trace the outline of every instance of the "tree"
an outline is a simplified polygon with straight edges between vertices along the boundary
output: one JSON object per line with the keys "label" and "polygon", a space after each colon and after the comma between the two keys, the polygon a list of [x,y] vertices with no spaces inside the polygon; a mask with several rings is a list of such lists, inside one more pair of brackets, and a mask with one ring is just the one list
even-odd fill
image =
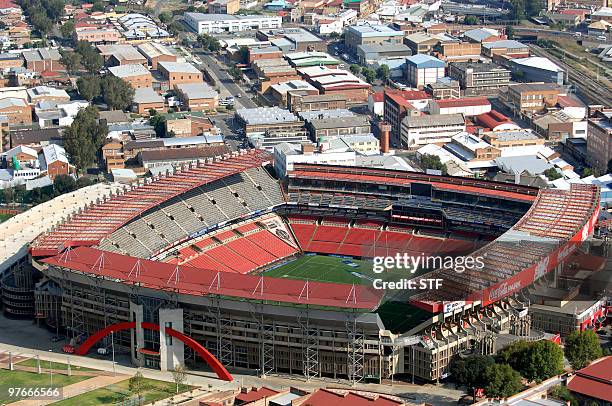
{"label": "tree", "polygon": [[506,31],[506,35],[508,39],[513,39],[514,37],[514,27],[510,25],[507,25],[505,31]]}
{"label": "tree", "polygon": [[519,21],[525,19],[526,16],[525,11],[525,5],[524,0],[512,0],[510,1],[511,11],[511,19]]}
{"label": "tree", "polygon": [[65,149],[72,163],[80,170],[85,169],[94,163],[98,152],[108,132],[106,125],[98,123],[99,114],[97,108],[93,106],[88,107],[80,110],[71,125],[65,129],[63,136]]}
{"label": "tree", "polygon": [[241,62],[244,63],[248,63],[249,55],[249,48],[245,46],[241,46],[239,50],[240,58]]}
{"label": "tree", "polygon": [[82,64],[89,73],[93,74],[97,74],[103,66],[104,61],[103,58],[92,45],[85,41],[78,41],[76,45],[75,50],[82,58]]}
{"label": "tree", "polygon": [[73,74],[81,69],[81,56],[75,52],[67,51],[60,49],[60,56],[61,54],[60,62],[66,69],[69,74]]}
{"label": "tree", "polygon": [[103,2],[99,1],[97,1],[93,3],[92,10],[94,12],[103,12],[105,7]]}
{"label": "tree", "polygon": [[466,386],[475,397],[476,389],[483,386],[486,378],[485,373],[487,368],[495,363],[493,357],[482,355],[478,355],[465,358],[457,358],[451,365],[451,375],[458,384]]}
{"label": "tree", "polygon": [[367,68],[362,68],[362,70],[361,72],[364,77],[368,83],[372,84],[375,80],[376,76],[376,74],[373,69]]}
{"label": "tree", "polygon": [[485,392],[488,397],[494,397],[505,398],[513,395],[522,389],[522,386],[520,374],[507,364],[494,364],[486,368],[485,374],[486,378],[485,382]]}
{"label": "tree", "polygon": [[592,361],[602,356],[602,350],[596,333],[591,330],[587,330],[583,331],[573,331],[567,338],[565,346],[565,356],[569,361],[573,369],[577,370],[585,367]]}
{"label": "tree", "polygon": [[554,168],[550,168],[546,170],[542,173],[551,181],[553,181],[562,177],[562,175]]}
{"label": "tree", "polygon": [[96,76],[88,76],[86,77],[80,77],[77,81],[77,88],[80,95],[90,102],[101,95],[101,82],[100,77]]}
{"label": "tree", "polygon": [[102,96],[104,101],[111,110],[126,110],[132,105],[134,94],[134,89],[126,82],[122,79],[114,76],[105,76],[102,81]]}
{"label": "tree", "polygon": [[164,116],[160,115],[155,110],[155,114],[151,115],[149,119],[149,125],[153,126],[155,131],[158,138],[162,138],[166,137],[166,119]]}
{"label": "tree", "polygon": [[361,66],[360,66],[356,64],[351,64],[349,67],[349,69],[354,75],[358,75],[361,71]]}
{"label": "tree", "polygon": [[59,175],[55,177],[53,184],[54,189],[58,194],[62,194],[74,191],[76,188],[76,182],[72,176],[66,175]]}
{"label": "tree", "polygon": [[243,76],[243,73],[241,69],[234,65],[228,70],[228,74],[236,81],[238,81],[242,80]]}
{"label": "tree", "polygon": [[63,37],[67,39],[73,38],[72,37],[75,30],[75,25],[73,21],[69,20],[64,23],[64,24],[60,26],[60,31]]}
{"label": "tree", "polygon": [[135,375],[130,378],[128,382],[128,387],[129,391],[135,394],[140,401],[142,393],[146,390],[146,382],[141,372],[139,370]]}
{"label": "tree", "polygon": [[172,372],[173,381],[175,382],[176,386],[176,392],[178,395],[179,391],[179,386],[183,385],[186,381],[187,377],[187,368],[179,364],[180,365],[176,366]]}
{"label": "tree", "polygon": [[383,64],[377,69],[376,73],[376,77],[385,83],[389,79],[390,75],[390,70],[388,66],[389,65]]}
{"label": "tree", "polygon": [[172,19],[172,14],[168,12],[161,12],[158,17],[160,21],[161,22],[165,24],[169,23]]}
{"label": "tree", "polygon": [[427,154],[423,154],[420,159],[420,163],[423,169],[429,169],[438,170],[445,174],[447,173],[447,169],[446,165],[442,163],[439,156],[435,155]]}
{"label": "tree", "polygon": [[545,340],[530,342],[520,340],[509,345],[500,350],[497,355],[497,361],[500,363],[507,363],[529,381],[534,381],[539,382],[546,379],[563,372],[563,352],[559,346],[552,342]]}
{"label": "tree", "polygon": [[612,173],[612,159],[608,162],[607,167],[607,173]]}
{"label": "tree", "polygon": [[570,401],[570,406],[579,406],[578,400],[569,390],[566,386],[559,385],[552,388],[549,393],[549,396],[566,402]]}
{"label": "tree", "polygon": [[469,15],[465,17],[463,21],[465,25],[476,25],[480,24],[480,21],[478,17],[471,15]]}

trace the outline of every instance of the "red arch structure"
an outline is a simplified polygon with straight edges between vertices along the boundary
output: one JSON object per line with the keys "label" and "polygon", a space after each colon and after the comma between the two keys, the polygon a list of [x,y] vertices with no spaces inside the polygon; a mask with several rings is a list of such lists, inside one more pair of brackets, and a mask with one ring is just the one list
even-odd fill
{"label": "red arch structure", "polygon": [[[170,328],[165,328],[165,334],[180,340],[195,351],[211,368],[217,375],[219,379],[226,381],[233,381],[233,377],[220,362],[217,358],[212,355],[209,351],[194,339],[180,332]],[[86,355],[93,346],[104,337],[111,333],[136,328],[136,322],[123,322],[111,325],[98,331],[86,339],[75,351],[75,355]],[[160,331],[160,326],[156,324],[147,322],[141,322],[141,328],[151,330]]]}

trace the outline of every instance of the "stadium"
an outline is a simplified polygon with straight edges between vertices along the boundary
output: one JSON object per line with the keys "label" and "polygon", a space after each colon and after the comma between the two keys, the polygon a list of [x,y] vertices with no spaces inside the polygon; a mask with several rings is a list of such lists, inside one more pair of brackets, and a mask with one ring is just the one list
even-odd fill
{"label": "stadium", "polygon": [[[411,374],[427,382],[445,378],[452,358],[463,351],[495,352],[497,332],[503,330],[521,338],[534,335],[522,290],[560,268],[567,257],[592,234],[599,212],[599,190],[589,185],[573,185],[570,190],[541,189],[489,181],[390,170],[297,163],[282,182],[275,177],[268,152],[249,150],[205,161],[111,191],[105,198],[89,203],[37,237],[29,247],[35,277],[25,277],[17,273],[2,287],[5,311],[32,316],[50,328],[65,331],[78,355],[108,345],[112,333],[114,347],[129,354],[135,364],[169,371],[179,362],[195,369],[207,362],[222,379],[232,379],[225,369],[248,369],[264,375],[287,374],[348,379],[353,383]],[[415,278],[440,278],[443,282],[440,289],[395,294],[372,289],[372,258],[399,253],[482,257],[484,269],[458,272],[451,268],[421,269]],[[400,271],[389,270],[384,278],[404,277]]]}

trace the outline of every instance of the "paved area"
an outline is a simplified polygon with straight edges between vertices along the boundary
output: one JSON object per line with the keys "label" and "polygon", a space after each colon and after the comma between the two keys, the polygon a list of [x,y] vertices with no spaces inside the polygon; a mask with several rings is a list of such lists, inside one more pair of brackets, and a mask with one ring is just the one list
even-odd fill
{"label": "paved area", "polygon": [[[169,382],[173,382],[171,372],[164,372],[157,370],[133,367],[126,356],[121,354],[117,355],[115,366],[109,358],[104,359],[71,355],[61,353],[61,348],[66,342],[51,343],[50,339],[54,334],[38,327],[29,320],[13,320],[0,316],[0,330],[2,334],[0,346],[0,353],[12,352],[13,356],[26,357],[34,357],[39,354],[41,360],[66,363],[69,358],[71,365],[91,368],[123,375],[132,376],[139,370],[145,377]],[[230,370],[235,380],[231,382],[219,381],[214,373],[202,371],[189,371],[186,384],[217,391],[232,389],[237,389],[242,386],[267,386],[278,389],[286,389],[293,386],[309,390],[322,387],[351,388],[347,381],[330,379],[316,379],[308,382],[301,376],[269,376],[265,378],[260,378],[242,370]],[[408,383],[395,381],[395,383],[386,382],[382,384],[366,383],[360,384],[359,388],[363,390],[392,394],[414,402],[424,402],[439,406],[448,406],[453,405],[465,393],[454,388],[454,385],[440,384],[413,385]]]}

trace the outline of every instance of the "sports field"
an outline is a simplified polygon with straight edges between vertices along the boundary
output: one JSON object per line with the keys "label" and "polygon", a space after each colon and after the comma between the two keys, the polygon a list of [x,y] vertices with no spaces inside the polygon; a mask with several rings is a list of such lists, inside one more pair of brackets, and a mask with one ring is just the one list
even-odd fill
{"label": "sports field", "polygon": [[327,282],[349,284],[358,284],[371,285],[373,279],[384,277],[386,280],[389,275],[378,275],[373,272],[373,265],[371,261],[353,259],[319,255],[305,255],[295,260],[271,269],[264,271],[263,275],[272,277]]}

